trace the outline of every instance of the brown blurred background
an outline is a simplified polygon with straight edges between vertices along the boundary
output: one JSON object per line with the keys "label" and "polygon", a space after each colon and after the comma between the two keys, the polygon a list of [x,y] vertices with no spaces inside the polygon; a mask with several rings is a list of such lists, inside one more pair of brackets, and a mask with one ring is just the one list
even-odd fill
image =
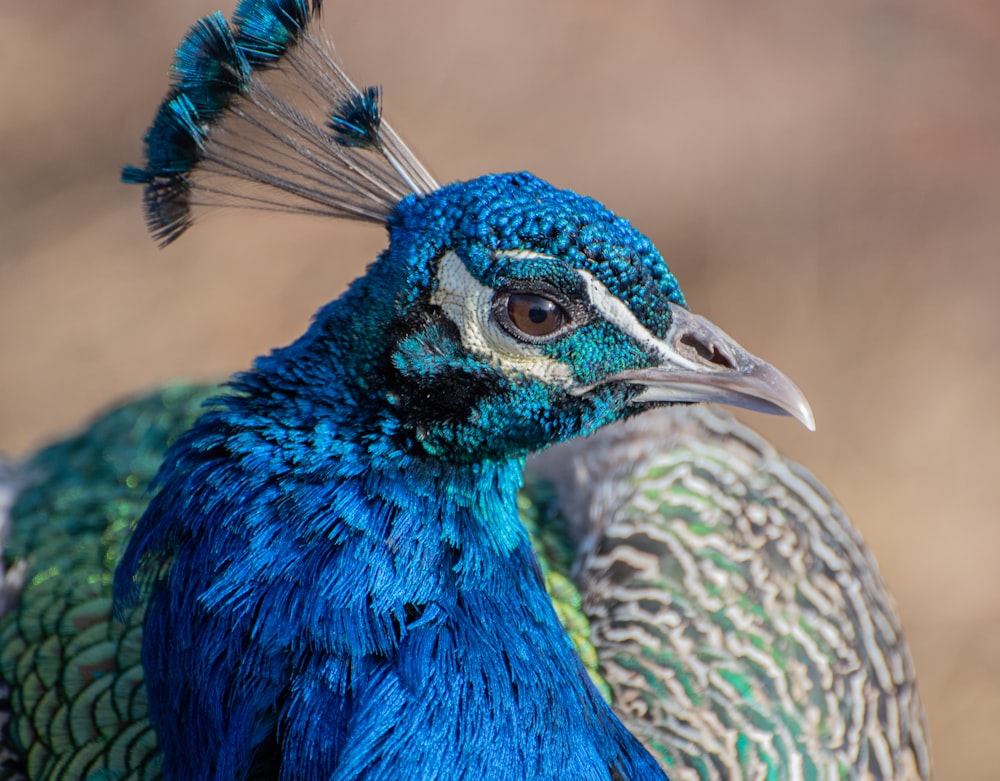
{"label": "brown blurred background", "polygon": [[[985,0],[843,0],[839,2],[661,2],[373,2],[328,0],[324,19],[351,74],[362,83],[382,83],[387,115],[441,181],[521,168],[600,199],[652,237],[667,257],[694,307],[796,379],[814,404],[819,431],[811,435],[789,421],[743,416],[825,480],[865,534],[901,607],[927,704],[939,779],[994,779],[1000,720],[1000,504],[998,388],[1000,356],[1000,7]],[[0,449],[19,454],[80,423],[96,409],[130,393],[173,377],[219,377],[301,333],[314,309],[335,295],[384,244],[376,227],[248,213],[215,213],[168,250],[159,252],[143,231],[139,190],[117,184],[119,167],[141,159],[140,138],[162,95],[172,49],[194,18],[215,9],[221,0],[37,0],[0,6]]]}

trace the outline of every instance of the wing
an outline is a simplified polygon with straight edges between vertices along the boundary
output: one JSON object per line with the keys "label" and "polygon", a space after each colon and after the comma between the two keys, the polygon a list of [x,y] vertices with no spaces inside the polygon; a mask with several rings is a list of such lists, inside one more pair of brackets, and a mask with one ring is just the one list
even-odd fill
{"label": "wing", "polygon": [[124,623],[112,619],[111,582],[115,565],[134,524],[148,501],[148,488],[168,444],[190,426],[209,390],[176,386],[109,411],[80,434],[40,451],[23,467],[23,487],[11,512],[15,527],[4,545],[4,560],[13,572],[27,572],[19,602],[0,620],[0,682],[10,687],[10,720],[4,732],[0,757],[8,755],[0,779],[80,779],[134,781],[159,778],[160,763],[156,737],[148,722],[140,656],[142,613],[139,609]]}
{"label": "wing", "polygon": [[925,719],[899,620],[872,556],[847,518],[816,479],[725,413],[710,407],[678,407],[658,411],[549,452],[528,463],[530,469],[552,481],[578,547],[574,573],[616,710],[677,781],[689,779],[925,779],[930,775]]}

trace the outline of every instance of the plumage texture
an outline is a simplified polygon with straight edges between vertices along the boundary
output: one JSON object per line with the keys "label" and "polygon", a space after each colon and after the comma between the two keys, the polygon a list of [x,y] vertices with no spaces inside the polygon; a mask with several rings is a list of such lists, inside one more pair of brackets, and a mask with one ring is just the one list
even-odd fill
{"label": "plumage texture", "polygon": [[[204,400],[221,392],[217,387],[174,386],[115,408],[92,423],[80,434],[40,451],[24,466],[25,483],[13,511],[17,532],[6,541],[5,557],[31,572],[19,610],[8,617],[0,634],[0,674],[14,688],[13,721],[0,749],[8,751],[6,762],[0,765],[0,779],[160,779],[163,766],[155,733],[150,724],[141,663],[142,611],[136,611],[124,625],[113,619],[111,589],[113,571],[137,519],[149,501],[149,487],[167,448],[197,420]],[[599,686],[606,686],[596,673],[596,656],[577,591],[567,576],[573,552],[563,530],[541,527],[539,515],[549,504],[542,487],[521,500],[522,516],[536,534],[536,543],[543,555],[546,586],[575,647]]]}
{"label": "plumage texture", "polygon": [[[629,727],[661,759],[674,779],[739,779],[770,771],[775,778],[838,778],[913,779],[930,777],[925,725],[906,648],[876,566],[847,520],[814,478],[718,409],[683,408],[655,413],[532,458],[518,507],[541,555],[549,592],[579,654],[610,683],[614,705]],[[32,578],[22,607],[0,637],[4,678],[15,686],[15,722],[10,736],[29,750],[25,759],[11,760],[0,778],[65,779],[94,778],[153,779],[161,777],[156,737],[148,722],[140,663],[141,613],[123,627],[111,619],[110,576],[168,443],[190,426],[214,389],[177,386],[112,410],[78,436],[40,452],[27,466],[34,478],[22,492],[15,511],[18,533],[7,542],[7,558],[32,564]],[[583,593],[582,597],[566,576],[572,571]]]}
{"label": "plumage texture", "polygon": [[921,779],[931,775],[926,723],[913,668],[892,600],[879,577],[877,565],[853,526],[819,482],[802,467],[781,457],[767,442],[717,408],[701,407],[657,411],[538,456],[528,468],[553,482],[579,546],[574,572],[615,707],[631,730],[661,759],[674,779],[804,778]]}
{"label": "plumage texture", "polygon": [[146,165],[125,167],[122,181],[144,185],[147,225],[162,245],[172,242],[193,224],[198,207],[227,205],[383,222],[403,197],[412,192],[431,193],[438,185],[386,122],[382,122],[378,87],[357,89],[332,57],[332,46],[310,25],[322,9],[320,0],[243,0],[233,13],[231,25],[217,12],[196,22],[178,48],[172,70],[173,83],[145,137]]}
{"label": "plumage texture", "polygon": [[[666,776],[602,695],[612,693],[621,715],[652,714],[632,727],[678,775],[726,766],[734,777],[827,777],[888,764],[879,748],[899,744],[900,769],[927,768],[922,753],[903,761],[920,722],[902,724],[898,702],[919,718],[905,651],[873,565],[829,503],[805,503],[819,518],[782,517],[802,533],[756,550],[745,522],[778,531],[783,501],[732,504],[711,486],[676,516],[608,488],[621,507],[591,500],[579,507],[535,481],[519,500],[526,456],[661,405],[715,400],[793,416],[812,428],[812,411],[792,381],[688,309],[677,281],[650,240],[595,200],[553,186],[527,173],[495,174],[439,187],[382,119],[380,89],[354,87],[313,30],[319,0],[242,0],[229,22],[216,13],[196,23],[176,51],[173,84],[147,133],[144,166],[124,169],[123,180],[144,185],[147,221],[154,236],[167,244],[188,228],[201,204],[233,204],[371,220],[388,228],[388,247],[346,293],[320,310],[301,339],[258,360],[192,414],[200,391],[176,389],[113,411],[81,436],[42,452],[26,469],[8,556],[7,592],[27,561],[27,586],[3,624],[2,676],[10,687],[9,771],[36,778],[282,779],[553,779],[634,781]],[[860,695],[879,696],[879,723],[841,751],[833,697],[852,695],[851,713],[870,718]],[[829,572],[795,566],[826,548],[827,536],[841,543],[844,578],[833,588]],[[711,737],[698,749],[684,725],[732,713],[719,760]],[[816,615],[817,595],[848,610],[847,646]],[[644,570],[624,517],[632,517],[665,556]],[[654,464],[640,490],[643,501],[680,487]],[[596,624],[592,633],[562,568],[576,567]],[[781,464],[757,460],[759,487],[785,485]],[[662,622],[686,626],[674,649],[660,647]],[[800,713],[784,689],[812,697]],[[537,559],[527,528],[534,529],[546,561]],[[829,671],[842,661],[865,672]],[[707,565],[676,577],[691,560]],[[713,549],[727,528],[737,536]],[[645,631],[651,643],[628,646]]]}
{"label": "plumage texture", "polygon": [[[535,574],[535,563],[514,505],[526,451],[609,422],[624,389],[612,386],[567,404],[565,390],[539,379],[510,382],[502,369],[463,351],[447,321],[412,292],[427,289],[442,249],[455,246],[484,285],[505,274],[559,279],[560,263],[530,254],[486,263],[513,245],[579,258],[613,290],[656,289],[638,308],[655,328],[674,287],[670,274],[632,275],[662,263],[648,242],[589,199],[560,192],[526,175],[487,177],[403,202],[390,223],[390,248],[345,295],[324,309],[300,341],[261,360],[171,449],[154,499],[116,572],[118,597],[126,604],[139,598],[135,583],[153,583],[145,620],[144,669],[168,778],[242,777],[270,767],[281,738],[281,770],[298,778],[395,778],[406,768],[433,779],[448,769],[465,778],[502,766],[509,777],[599,777],[611,768],[629,778],[655,777],[656,766],[617,721],[579,666]],[[626,350],[598,320],[574,335],[595,334],[576,357],[590,382],[593,363],[613,373]],[[546,735],[545,750],[506,740],[506,734]],[[429,377],[438,385],[434,403],[413,400]],[[519,234],[529,205],[542,229]],[[581,252],[597,234],[615,241]]]}

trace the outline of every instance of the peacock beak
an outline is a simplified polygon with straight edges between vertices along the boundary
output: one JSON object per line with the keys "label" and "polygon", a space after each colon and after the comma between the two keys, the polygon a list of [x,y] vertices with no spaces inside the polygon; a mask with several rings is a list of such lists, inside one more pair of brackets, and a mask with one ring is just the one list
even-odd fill
{"label": "peacock beak", "polygon": [[748,352],[712,322],[679,306],[672,306],[673,321],[665,340],[655,340],[651,347],[662,356],[662,363],[652,367],[624,371],[608,378],[604,382],[620,381],[643,386],[643,390],[633,401],[641,403],[662,402],[688,403],[697,402],[711,402],[731,405],[766,413],[790,415],[811,431],[815,430],[813,413],[804,395],[788,377],[773,366]]}

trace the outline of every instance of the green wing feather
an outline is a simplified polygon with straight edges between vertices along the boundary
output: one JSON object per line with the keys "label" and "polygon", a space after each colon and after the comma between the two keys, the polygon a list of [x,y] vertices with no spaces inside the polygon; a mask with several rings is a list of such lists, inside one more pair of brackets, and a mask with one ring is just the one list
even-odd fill
{"label": "green wing feather", "polygon": [[814,477],[722,411],[708,406],[660,410],[547,454],[528,464],[553,482],[579,545],[575,571],[604,675],[610,685],[615,707],[630,728],[662,761],[672,779],[926,779],[930,774],[924,712],[916,690],[914,673],[893,604],[857,531]]}
{"label": "green wing feather", "polygon": [[147,720],[145,690],[140,660],[142,611],[136,611],[124,624],[111,616],[112,573],[133,526],[148,501],[148,488],[167,446],[193,422],[210,389],[178,386],[161,391],[111,410],[83,432],[38,452],[26,466],[25,486],[12,509],[14,531],[3,552],[8,560],[27,561],[27,578],[18,607],[0,621],[0,673],[11,689],[7,739],[22,758],[17,772],[31,779],[141,780],[159,778],[160,763],[156,737]]}

